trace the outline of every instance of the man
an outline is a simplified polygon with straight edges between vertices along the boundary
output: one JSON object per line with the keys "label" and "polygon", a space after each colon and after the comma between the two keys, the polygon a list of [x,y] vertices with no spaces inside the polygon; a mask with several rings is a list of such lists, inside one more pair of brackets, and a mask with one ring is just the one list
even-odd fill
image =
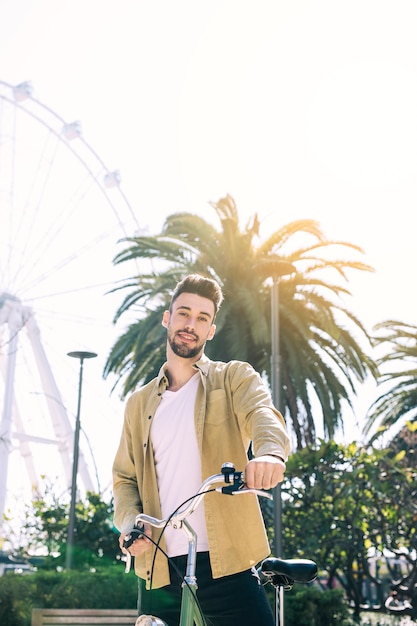
{"label": "man", "polygon": [[[283,480],[289,445],[283,418],[273,405],[270,395],[257,372],[247,363],[235,361],[227,363],[211,361],[204,354],[205,345],[215,334],[215,317],[224,296],[216,281],[197,275],[189,275],[176,286],[169,309],[164,313],[162,323],[167,330],[167,359],[156,378],[133,394],[127,401],[123,429],[113,468],[113,485],[116,527],[120,530],[120,546],[140,511],[158,518],[166,518],[195,493],[204,479],[219,472],[223,462],[232,462],[238,471],[244,469],[247,487],[268,490]],[[273,626],[274,620],[265,592],[258,579],[255,567],[270,551],[257,498],[252,495],[232,497],[215,493],[208,495],[188,520],[198,534],[197,561],[198,599],[208,623],[214,626]],[[169,560],[145,537],[135,541],[128,550],[135,558],[135,569],[139,579],[138,614],[155,614],[171,626],[178,625],[181,588],[176,572],[178,568],[184,572],[188,545],[183,532],[166,527],[160,543]],[[145,527],[145,534],[157,543],[162,531]],[[251,441],[254,458],[248,462],[247,452]]]}

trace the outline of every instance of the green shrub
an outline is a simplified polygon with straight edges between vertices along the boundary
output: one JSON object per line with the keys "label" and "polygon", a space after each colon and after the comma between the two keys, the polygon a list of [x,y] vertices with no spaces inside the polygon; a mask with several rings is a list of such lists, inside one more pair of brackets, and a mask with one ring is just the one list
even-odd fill
{"label": "green shrub", "polygon": [[121,565],[107,568],[95,573],[72,571],[60,573],[48,571],[39,571],[33,574],[23,575],[8,574],[0,578],[0,626],[30,626],[32,608],[135,608],[137,601],[137,579],[133,572],[127,576]]}
{"label": "green shrub", "polygon": [[284,604],[285,626],[353,626],[354,623],[351,618],[342,590],[329,590],[323,591],[317,585],[301,586],[296,585],[292,590],[284,593]]}

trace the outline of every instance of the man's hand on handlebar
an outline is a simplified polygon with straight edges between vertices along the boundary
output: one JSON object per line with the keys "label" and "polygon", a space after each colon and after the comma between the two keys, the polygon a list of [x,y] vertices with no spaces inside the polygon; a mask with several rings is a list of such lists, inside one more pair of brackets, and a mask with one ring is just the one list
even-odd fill
{"label": "man's hand on handlebar", "polygon": [[139,556],[151,548],[152,543],[148,537],[152,537],[152,529],[149,524],[145,523],[141,534],[126,548],[125,543],[126,538],[130,537],[130,533],[122,533],[119,538],[119,544],[121,549],[124,553],[128,552],[131,555],[136,557]]}
{"label": "man's hand on handlebar", "polygon": [[274,487],[279,483],[283,481],[286,466],[283,459],[270,455],[265,455],[263,456],[257,457],[249,461],[245,469],[245,483],[248,488],[268,490]]}

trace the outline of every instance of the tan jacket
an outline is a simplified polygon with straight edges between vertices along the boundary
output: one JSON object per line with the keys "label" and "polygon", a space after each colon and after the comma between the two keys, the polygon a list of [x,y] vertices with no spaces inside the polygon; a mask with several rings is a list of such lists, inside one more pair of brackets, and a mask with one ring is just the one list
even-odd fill
{"label": "tan jacket", "polygon": [[[219,474],[223,462],[232,462],[237,470],[243,470],[247,462],[247,451],[251,440],[255,456],[274,454],[287,458],[289,451],[289,441],[282,416],[274,407],[269,393],[258,373],[247,363],[235,361],[227,363],[211,361],[204,355],[194,366],[200,374],[201,382],[198,388],[195,409],[195,424],[198,444],[201,456],[203,481],[213,474]],[[113,467],[114,521],[121,533],[130,530],[138,513],[142,512],[158,518],[162,518],[150,434],[151,424],[162,395],[168,384],[164,365],[156,378],[131,395],[126,404],[124,423],[120,442]],[[204,500],[211,566],[215,578],[243,571],[255,565],[268,555],[270,551],[257,497],[253,494],[230,496],[211,492]],[[152,586],[156,588],[169,584],[167,560],[158,549],[152,577]],[[135,559],[136,575],[150,582],[154,549]],[[158,541],[160,530],[153,528],[153,540]],[[162,536],[161,547],[165,550],[165,542]]]}

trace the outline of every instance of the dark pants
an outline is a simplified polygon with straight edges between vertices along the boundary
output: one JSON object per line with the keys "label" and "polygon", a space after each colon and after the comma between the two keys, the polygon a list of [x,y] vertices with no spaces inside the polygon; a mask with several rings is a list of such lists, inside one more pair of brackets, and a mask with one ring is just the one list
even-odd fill
{"label": "dark pants", "polygon": [[[252,569],[236,574],[217,579],[212,578],[208,552],[197,554],[196,574],[198,586],[197,597],[208,626],[274,626],[274,616],[264,589],[259,580],[256,570]],[[150,614],[161,618],[170,626],[178,626],[180,617],[181,591],[182,578],[185,573],[187,556],[181,556],[170,559],[170,569],[171,585],[160,589],[145,591],[145,582],[139,578],[139,587],[138,604],[139,614]]]}

